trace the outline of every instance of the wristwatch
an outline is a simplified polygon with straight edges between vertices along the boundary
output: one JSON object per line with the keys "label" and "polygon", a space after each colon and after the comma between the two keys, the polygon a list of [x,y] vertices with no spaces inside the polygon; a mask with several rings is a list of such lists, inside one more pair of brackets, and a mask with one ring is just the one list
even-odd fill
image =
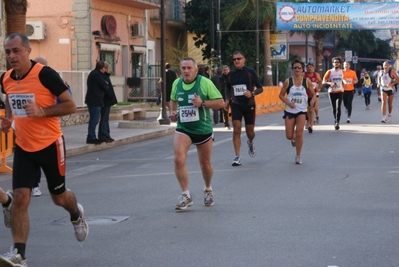
{"label": "wristwatch", "polygon": [[252,91],[252,95],[254,98],[255,94],[254,91]]}
{"label": "wristwatch", "polygon": [[203,99],[201,106],[204,107],[205,107],[205,101]]}

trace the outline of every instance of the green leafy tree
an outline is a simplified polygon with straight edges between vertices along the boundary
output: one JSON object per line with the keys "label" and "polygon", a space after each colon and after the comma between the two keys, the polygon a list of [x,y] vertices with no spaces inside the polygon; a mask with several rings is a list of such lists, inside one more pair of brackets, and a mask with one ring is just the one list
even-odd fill
{"label": "green leafy tree", "polygon": [[[255,25],[257,16],[256,7],[258,2],[258,16],[260,29],[263,29],[263,34],[258,37],[263,37],[263,76],[263,84],[267,86],[273,85],[271,71],[271,66],[270,33],[270,28],[275,26],[276,6],[276,1],[272,0],[268,1],[256,0],[237,0],[231,2],[222,10],[223,26],[230,30],[235,23],[244,21],[245,23],[240,23],[242,31],[244,25],[251,26],[254,31],[253,25]],[[251,42],[247,38],[246,42],[252,44],[252,51],[254,51],[255,43]]]}

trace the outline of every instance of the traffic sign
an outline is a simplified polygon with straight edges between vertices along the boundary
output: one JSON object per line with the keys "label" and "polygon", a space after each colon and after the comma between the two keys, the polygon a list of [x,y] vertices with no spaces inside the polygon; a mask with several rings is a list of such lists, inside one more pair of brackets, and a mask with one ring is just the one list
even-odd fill
{"label": "traffic sign", "polygon": [[358,63],[358,56],[354,56],[353,55],[352,60],[354,64]]}
{"label": "traffic sign", "polygon": [[345,61],[352,61],[352,51],[351,50],[347,50],[346,52],[345,50]]}

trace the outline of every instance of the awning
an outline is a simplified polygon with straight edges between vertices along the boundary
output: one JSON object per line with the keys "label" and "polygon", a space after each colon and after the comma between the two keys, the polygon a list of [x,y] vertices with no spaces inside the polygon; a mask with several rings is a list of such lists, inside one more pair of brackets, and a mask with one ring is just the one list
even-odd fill
{"label": "awning", "polygon": [[121,49],[119,44],[112,44],[102,43],[98,43],[99,47],[100,45],[100,50],[113,51],[119,51]]}
{"label": "awning", "polygon": [[147,48],[142,46],[137,46],[131,45],[131,47],[132,51],[140,53],[145,53],[147,52]]}

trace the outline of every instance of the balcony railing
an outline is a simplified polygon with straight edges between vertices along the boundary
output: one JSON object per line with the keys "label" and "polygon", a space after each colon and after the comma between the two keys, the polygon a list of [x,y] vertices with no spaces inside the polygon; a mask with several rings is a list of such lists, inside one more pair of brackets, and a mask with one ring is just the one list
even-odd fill
{"label": "balcony railing", "polygon": [[151,10],[152,9],[159,9],[160,7],[160,0],[104,0],[104,1],[116,4],[132,7],[139,9],[145,10],[147,9]]}

